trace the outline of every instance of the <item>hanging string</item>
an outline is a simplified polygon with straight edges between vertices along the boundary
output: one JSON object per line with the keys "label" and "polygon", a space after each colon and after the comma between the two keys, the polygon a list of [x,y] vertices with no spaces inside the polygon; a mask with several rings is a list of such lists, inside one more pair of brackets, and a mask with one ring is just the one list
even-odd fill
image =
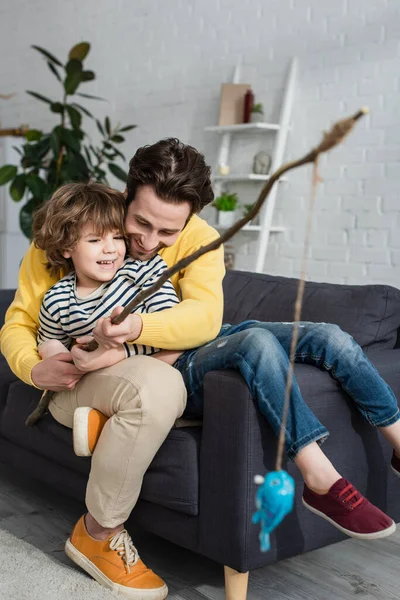
{"label": "hanging string", "polygon": [[297,294],[295,304],[293,331],[290,350],[290,358],[285,389],[285,393],[280,432],[278,441],[276,465],[275,470],[279,472],[282,468],[282,463],[286,434],[286,428],[288,417],[293,379],[293,375],[296,352],[299,334],[299,326],[301,318],[302,308],[305,286],[305,281],[307,270],[307,260],[311,236],[313,215],[316,197],[317,185],[320,180],[318,173],[318,155],[313,164],[312,185],[308,209],[306,229],[301,264],[301,272],[297,289]]}

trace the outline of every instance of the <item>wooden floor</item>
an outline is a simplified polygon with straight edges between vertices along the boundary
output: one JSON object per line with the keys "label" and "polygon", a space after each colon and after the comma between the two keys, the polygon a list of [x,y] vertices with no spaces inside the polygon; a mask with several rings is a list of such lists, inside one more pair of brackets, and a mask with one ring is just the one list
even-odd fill
{"label": "wooden floor", "polygon": [[[254,571],[250,575],[248,600],[400,600],[400,529],[390,538],[367,543],[353,540],[349,540]],[[62,549],[72,527],[83,511],[82,505],[59,495],[35,482],[24,480],[19,475],[0,465],[0,527],[40,549],[62,563],[72,565]],[[165,578],[170,590],[169,599],[185,600],[224,599],[224,587],[222,567],[208,560],[154,536],[143,533],[131,532],[143,558],[158,574]]]}

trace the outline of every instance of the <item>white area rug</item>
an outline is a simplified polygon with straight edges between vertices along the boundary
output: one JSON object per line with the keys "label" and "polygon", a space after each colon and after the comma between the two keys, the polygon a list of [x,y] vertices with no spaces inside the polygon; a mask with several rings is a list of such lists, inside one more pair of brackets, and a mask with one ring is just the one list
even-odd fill
{"label": "white area rug", "polygon": [[102,587],[77,567],[65,565],[50,557],[34,546],[5,531],[0,530],[0,600],[106,600],[122,598],[113,592]]}

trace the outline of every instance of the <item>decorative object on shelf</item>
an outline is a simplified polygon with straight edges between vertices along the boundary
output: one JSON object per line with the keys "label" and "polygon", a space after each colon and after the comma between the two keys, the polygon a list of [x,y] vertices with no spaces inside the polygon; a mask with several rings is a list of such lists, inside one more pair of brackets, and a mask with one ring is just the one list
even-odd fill
{"label": "decorative object on shelf", "polygon": [[229,175],[230,171],[230,169],[229,165],[224,164],[220,164],[218,167],[218,172],[219,174],[224,176]]}
{"label": "decorative object on shelf", "polygon": [[[252,209],[253,209],[254,203],[250,203],[252,204],[247,204],[243,205],[243,215],[245,218]],[[259,225],[259,213],[257,213],[257,215],[250,221],[249,225]]]}
{"label": "decorative object on shelf", "polygon": [[253,162],[253,174],[268,175],[271,165],[271,156],[267,152],[263,151],[259,151],[255,156]]}
{"label": "decorative object on shelf", "polygon": [[231,83],[229,84],[222,84],[221,89],[220,109],[219,118],[219,126],[238,124],[243,122],[244,98],[246,92],[249,87],[249,84],[239,84]]}
{"label": "decorative object on shelf", "polygon": [[225,267],[227,270],[232,269],[234,269],[235,263],[235,254],[234,249],[232,245],[226,244],[228,245],[224,245],[224,261]]}
{"label": "decorative object on shelf", "polygon": [[251,113],[253,108],[254,102],[254,96],[253,92],[251,88],[249,88],[246,92],[245,97],[244,95],[243,117],[243,123],[249,123],[251,118]]}
{"label": "decorative object on shelf", "polygon": [[[28,196],[20,211],[20,227],[26,237],[31,238],[32,214],[59,186],[72,181],[94,181],[107,183],[108,171],[126,184],[127,173],[113,161],[126,158],[116,146],[126,140],[122,134],[132,129],[137,125],[112,126],[109,117],[105,117],[103,122],[98,121],[87,108],[80,104],[80,98],[99,100],[104,99],[77,91],[80,85],[95,79],[95,72],[84,69],[84,61],[90,50],[90,43],[80,42],[71,49],[65,64],[41,47],[33,46],[44,58],[49,69],[61,85],[61,99],[56,101],[36,92],[27,91],[32,97],[46,104],[54,116],[59,116],[60,122],[49,132],[43,132],[36,129],[29,129],[25,133],[26,142],[20,151],[20,167],[10,164],[0,167],[0,185],[10,184],[10,195],[17,203]],[[99,146],[94,146],[82,126],[82,121],[85,116],[94,119],[102,138]]]}
{"label": "decorative object on shelf", "polygon": [[264,120],[264,115],[263,104],[261,103],[254,103],[252,107],[251,112],[251,116],[250,121],[253,123],[263,122]]}
{"label": "decorative object on shelf", "polygon": [[218,225],[224,227],[229,227],[233,224],[235,215],[235,210],[238,205],[238,197],[236,193],[222,192],[218,197],[217,196],[211,205],[216,208],[218,212]]}

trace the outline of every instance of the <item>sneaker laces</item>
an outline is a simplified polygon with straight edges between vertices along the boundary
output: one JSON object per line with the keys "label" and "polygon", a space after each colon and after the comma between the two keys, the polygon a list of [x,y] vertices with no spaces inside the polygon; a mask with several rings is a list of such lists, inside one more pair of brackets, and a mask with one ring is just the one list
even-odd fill
{"label": "sneaker laces", "polygon": [[118,554],[122,559],[125,564],[125,566],[127,573],[130,573],[130,567],[135,565],[139,557],[137,550],[133,544],[131,537],[125,528],[123,530],[114,535],[110,540],[109,546],[111,550],[117,551]]}
{"label": "sneaker laces", "polygon": [[355,502],[349,505],[352,510],[353,509],[360,505],[363,502],[364,498],[352,484],[348,484],[338,495],[338,498],[340,498],[346,494],[347,492],[351,492],[347,497],[343,498],[342,503],[348,504],[355,497]]}

